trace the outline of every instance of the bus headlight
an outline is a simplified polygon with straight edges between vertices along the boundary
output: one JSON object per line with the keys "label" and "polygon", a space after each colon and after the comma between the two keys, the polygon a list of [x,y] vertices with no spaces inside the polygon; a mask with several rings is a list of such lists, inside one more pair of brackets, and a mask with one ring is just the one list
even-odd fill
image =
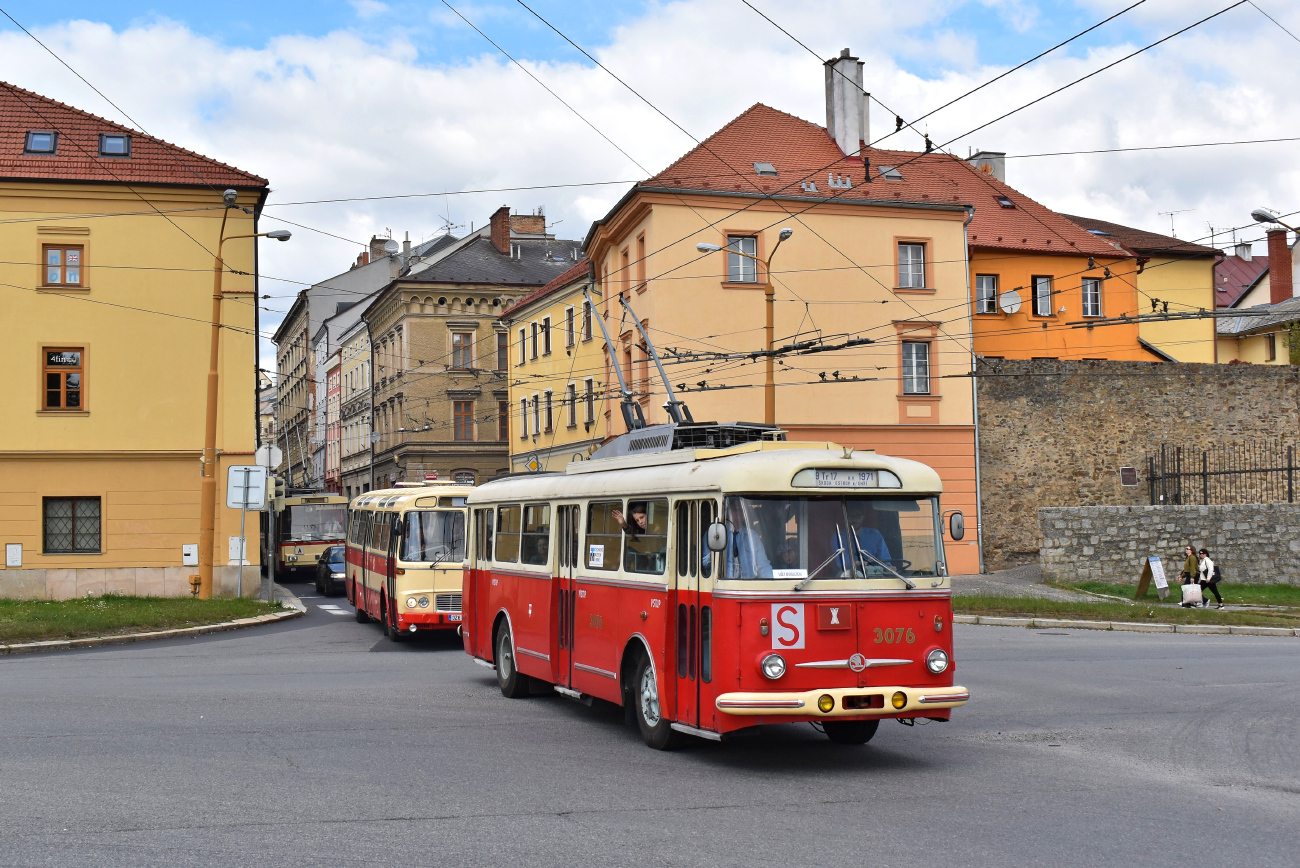
{"label": "bus headlight", "polygon": [[764,657],[761,662],[761,668],[764,675],[770,679],[778,679],[786,672],[786,662],[779,654],[773,653]]}
{"label": "bus headlight", "polygon": [[406,601],[407,608],[415,608],[417,605],[417,601],[415,597],[408,597]]}
{"label": "bus headlight", "polygon": [[947,654],[943,649],[935,648],[930,651],[926,656],[926,665],[928,670],[935,675],[943,673],[949,667],[949,658]]}
{"label": "bus headlight", "polygon": [[429,605],[429,598],[426,596],[421,596],[418,601],[419,607],[423,608],[427,608]]}

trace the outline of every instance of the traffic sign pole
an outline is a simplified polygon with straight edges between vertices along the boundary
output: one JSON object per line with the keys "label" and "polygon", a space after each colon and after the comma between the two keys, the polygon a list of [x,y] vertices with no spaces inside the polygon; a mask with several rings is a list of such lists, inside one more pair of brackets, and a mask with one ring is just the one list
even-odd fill
{"label": "traffic sign pole", "polygon": [[250,486],[250,469],[246,467],[243,469],[244,481],[241,502],[240,551],[239,575],[237,586],[237,594],[242,599],[242,581],[244,573],[244,566],[247,559],[247,545],[245,533],[247,504]]}

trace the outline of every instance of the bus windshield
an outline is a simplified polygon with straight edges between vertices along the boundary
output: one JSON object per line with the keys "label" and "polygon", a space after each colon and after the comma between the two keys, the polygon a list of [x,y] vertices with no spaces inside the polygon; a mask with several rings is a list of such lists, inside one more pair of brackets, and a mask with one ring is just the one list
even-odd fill
{"label": "bus windshield", "polygon": [[465,516],[462,510],[439,510],[435,511],[415,511],[406,513],[401,559],[408,562],[461,563],[464,558],[465,530]]}
{"label": "bus windshield", "polygon": [[300,504],[288,507],[289,525],[287,539],[298,541],[326,540],[343,539],[346,519],[346,504]]}
{"label": "bus windshield", "polygon": [[849,496],[775,497],[727,497],[722,518],[728,528],[726,548],[718,554],[724,558],[721,578],[758,579],[815,579],[937,576],[935,503],[933,498]]}

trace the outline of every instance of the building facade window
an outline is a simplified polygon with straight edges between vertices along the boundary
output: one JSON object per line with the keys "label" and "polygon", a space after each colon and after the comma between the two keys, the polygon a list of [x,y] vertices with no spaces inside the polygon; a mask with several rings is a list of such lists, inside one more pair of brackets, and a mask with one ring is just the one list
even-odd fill
{"label": "building facade window", "polygon": [[1275,361],[1277,358],[1277,352],[1276,335],[1271,333],[1266,335],[1266,344],[1267,356],[1266,361]]}
{"label": "building facade window", "polygon": [[577,428],[577,392],[575,384],[571,383],[566,386],[566,395],[565,402],[567,406],[567,428],[572,429]]}
{"label": "building facade window", "polygon": [[526,328],[520,328],[518,334],[518,363],[521,367],[526,361]]}
{"label": "building facade window", "polygon": [[24,154],[46,154],[51,155],[56,153],[58,136],[57,132],[49,131],[29,131],[26,135]]}
{"label": "building facade window", "polygon": [[505,442],[508,438],[509,403],[506,401],[498,401],[498,440]]}
{"label": "building facade window", "polygon": [[1036,316],[1046,317],[1052,315],[1052,278],[1048,276],[1033,276],[1032,280],[1033,296],[1033,311]]}
{"label": "building facade window", "polygon": [[86,406],[85,395],[85,369],[83,348],[47,348],[43,348],[43,380],[44,384],[42,410],[84,410]]}
{"label": "building facade window", "polygon": [[584,384],[585,423],[589,424],[594,423],[595,419],[594,402],[594,378],[586,378]]}
{"label": "building facade window", "polygon": [[908,395],[930,395],[930,342],[912,341],[903,341],[902,346],[903,376],[903,394]]}
{"label": "building facade window", "polygon": [[454,439],[458,441],[472,441],[474,437],[474,401],[454,401]]}
{"label": "building facade window", "polygon": [[754,283],[758,280],[756,259],[750,258],[757,256],[757,236],[727,236],[728,283]]}
{"label": "building facade window", "polygon": [[637,255],[636,267],[637,287],[638,291],[643,292],[647,289],[647,266],[646,261],[647,255],[645,234],[642,234],[637,237],[636,246],[636,257]]}
{"label": "building facade window", "polygon": [[509,338],[507,332],[496,332],[496,370],[505,370],[508,366],[508,344]]}
{"label": "building facade window", "polygon": [[531,401],[532,407],[532,424],[534,435],[541,433],[541,403],[539,394],[534,394]]}
{"label": "building facade window", "polygon": [[565,329],[566,347],[573,347],[576,341],[575,328],[575,313],[573,307],[567,307],[565,313]]}
{"label": "building facade window", "polygon": [[99,155],[107,157],[131,157],[131,136],[121,134],[100,134],[99,139]]}
{"label": "building facade window", "polygon": [[925,243],[900,242],[898,246],[898,288],[921,289],[926,288],[925,273]]}
{"label": "building facade window", "polygon": [[520,424],[521,440],[526,440],[528,436],[528,400],[525,398],[520,399]]}
{"label": "building facade window", "polygon": [[539,355],[539,326],[536,321],[531,324],[531,341],[530,358],[536,360]]}
{"label": "building facade window", "polygon": [[585,341],[590,341],[593,335],[592,328],[593,328],[592,317],[592,307],[590,301],[584,301],[582,309],[582,339]]}
{"label": "building facade window", "polygon": [[1082,294],[1082,315],[1086,317],[1102,317],[1101,291],[1102,281],[1098,278],[1083,278],[1081,282]]}
{"label": "building facade window", "polygon": [[997,285],[998,279],[996,275],[976,275],[976,314],[993,314],[997,312]]}
{"label": "building facade window", "polygon": [[453,332],[452,337],[452,369],[467,370],[473,368],[473,354],[474,334],[467,332]]}
{"label": "building facade window", "polygon": [[55,246],[45,245],[42,251],[44,286],[66,286],[79,287],[83,285],[83,268],[84,248],[80,246]]}
{"label": "building facade window", "polygon": [[549,356],[551,353],[551,318],[549,316],[542,318],[541,327],[542,354]]}
{"label": "building facade window", "polygon": [[544,412],[544,426],[543,430],[547,433],[553,432],[553,397],[552,392],[548,390],[543,394]]}
{"label": "building facade window", "polygon": [[101,551],[101,501],[99,497],[45,497],[43,501],[43,551],[48,554],[69,553],[97,553]]}

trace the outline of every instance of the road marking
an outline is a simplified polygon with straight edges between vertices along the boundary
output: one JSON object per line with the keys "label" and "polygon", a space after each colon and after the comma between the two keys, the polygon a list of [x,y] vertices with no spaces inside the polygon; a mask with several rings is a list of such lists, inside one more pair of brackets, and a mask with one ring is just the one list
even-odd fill
{"label": "road marking", "polygon": [[340,608],[339,606],[331,604],[318,604],[318,608],[329,610],[335,610]]}
{"label": "road marking", "polygon": [[323,610],[330,614],[339,615],[347,615],[348,612],[341,610],[337,605],[318,604],[318,608]]}

